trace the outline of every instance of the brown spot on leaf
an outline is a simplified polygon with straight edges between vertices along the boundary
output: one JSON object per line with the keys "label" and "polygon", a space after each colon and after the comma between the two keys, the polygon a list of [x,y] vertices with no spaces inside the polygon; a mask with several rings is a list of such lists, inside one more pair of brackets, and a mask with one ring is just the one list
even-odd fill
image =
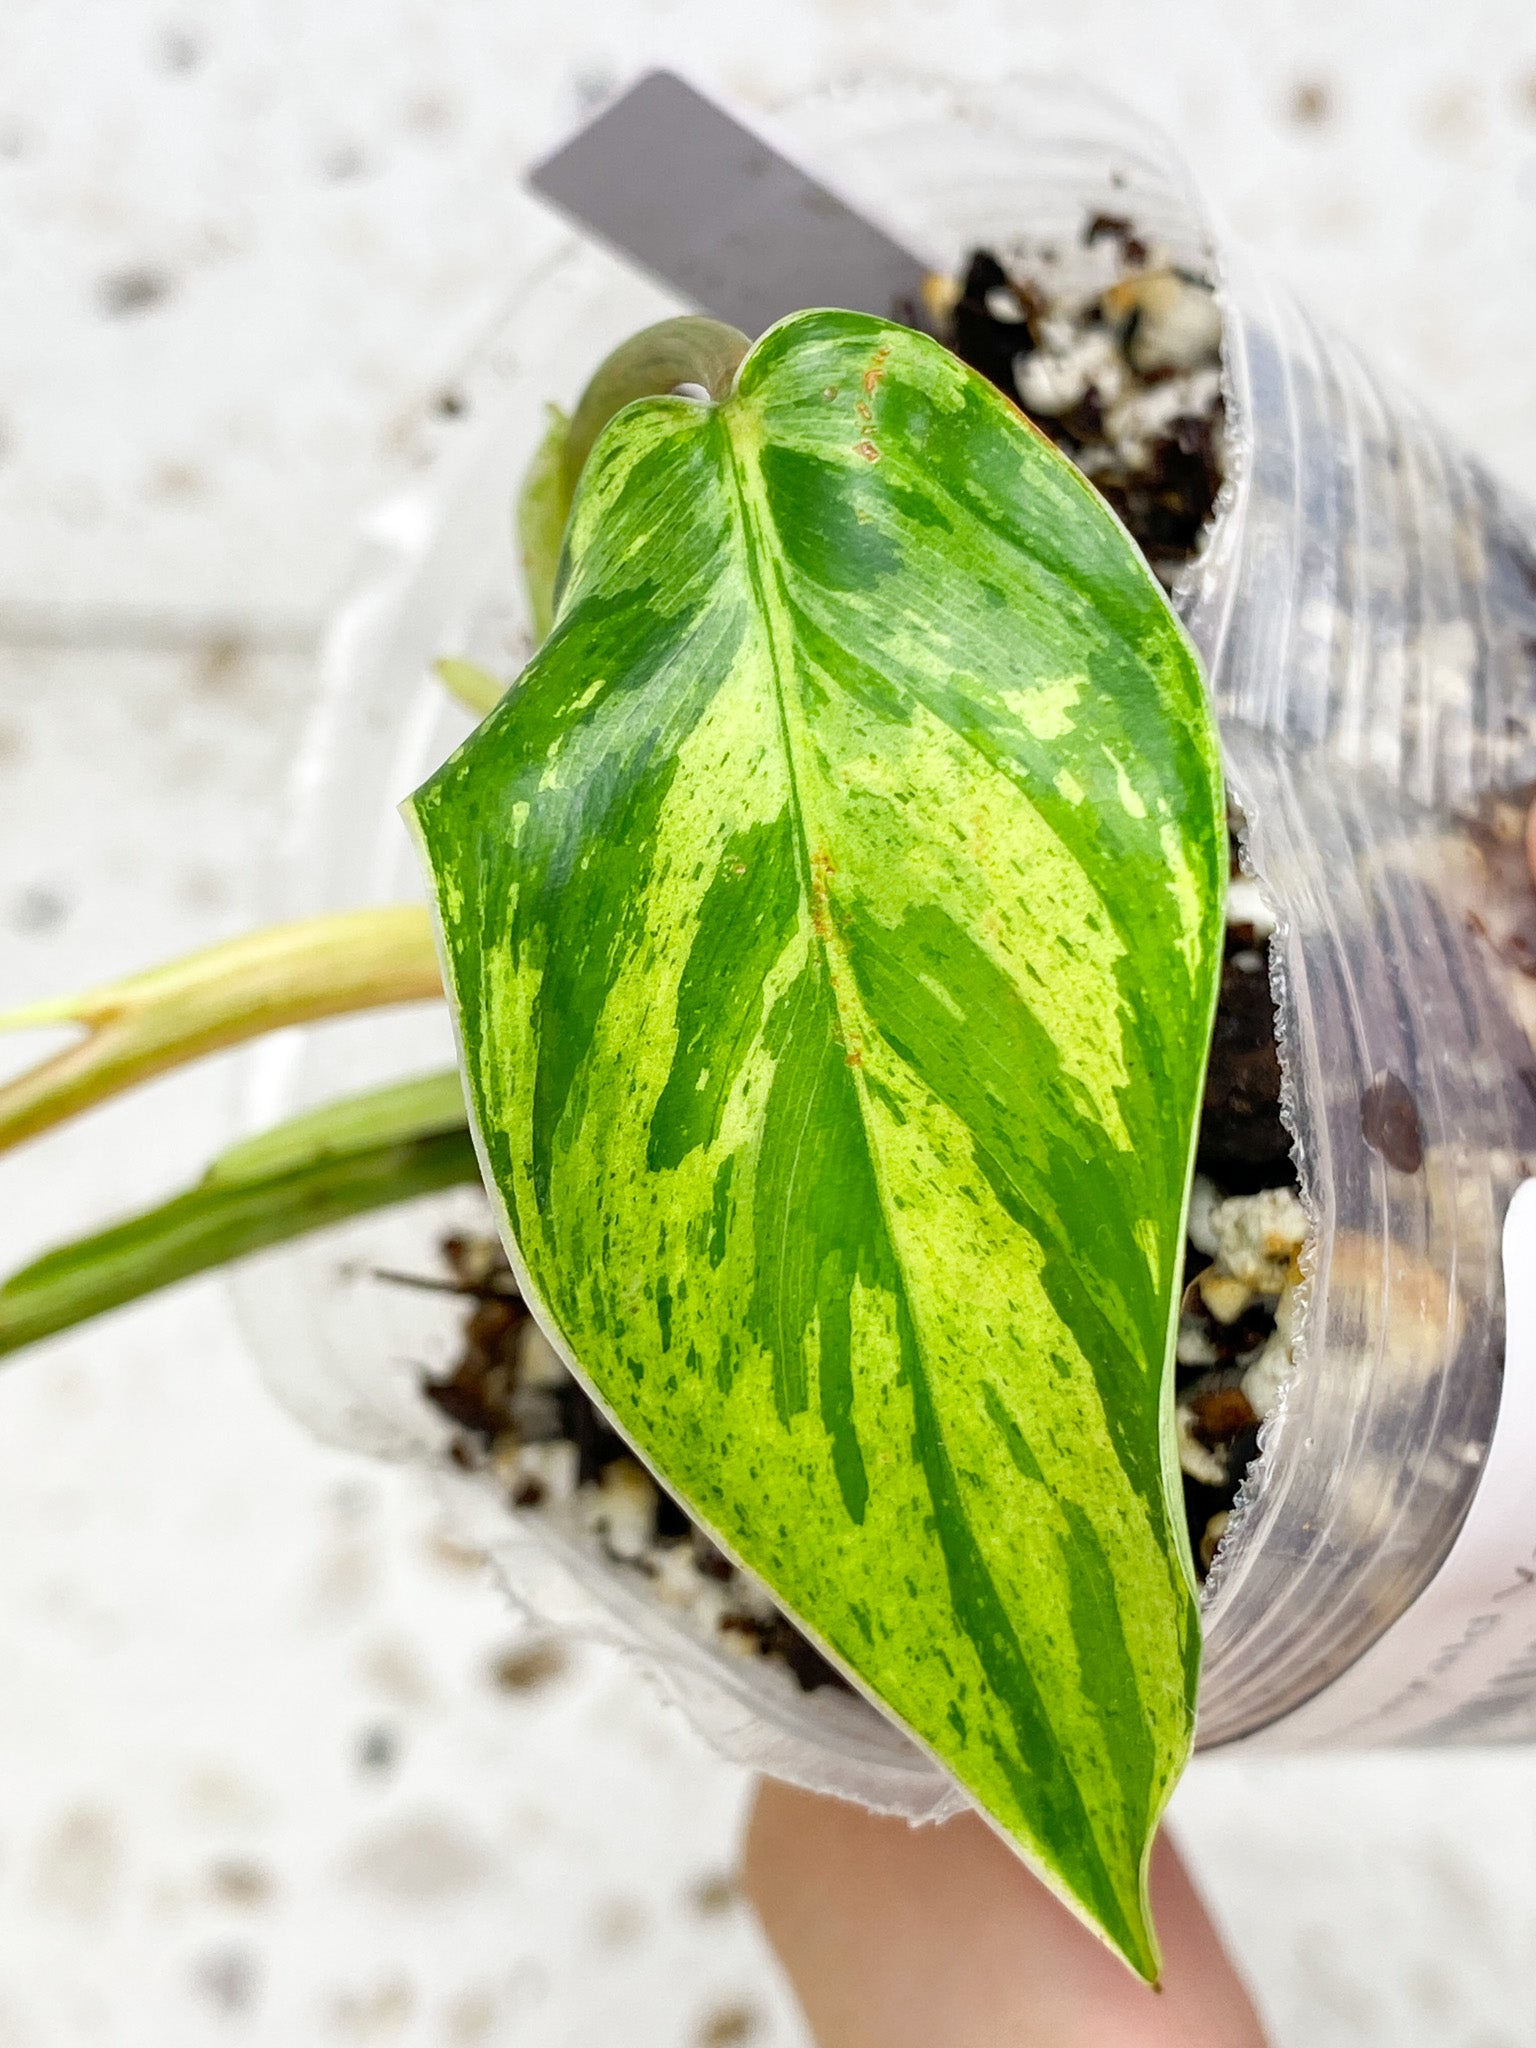
{"label": "brown spot on leaf", "polygon": [[874,462],[879,460],[879,451],[871,441],[864,439],[854,444],[855,452],[868,462]]}
{"label": "brown spot on leaf", "polygon": [[834,871],[834,865],[829,854],[820,849],[811,855],[811,916],[817,936],[824,944],[829,943],[833,934],[829,905],[829,877]]}
{"label": "brown spot on leaf", "polygon": [[877,349],[865,374],[863,381],[865,392],[872,396],[883,378],[890,353],[890,345],[884,344]]}
{"label": "brown spot on leaf", "polygon": [[1417,1173],[1423,1165],[1423,1135],[1417,1108],[1407,1085],[1397,1074],[1384,1069],[1375,1076],[1361,1098],[1361,1122],[1365,1142],[1395,1169],[1405,1173]]}

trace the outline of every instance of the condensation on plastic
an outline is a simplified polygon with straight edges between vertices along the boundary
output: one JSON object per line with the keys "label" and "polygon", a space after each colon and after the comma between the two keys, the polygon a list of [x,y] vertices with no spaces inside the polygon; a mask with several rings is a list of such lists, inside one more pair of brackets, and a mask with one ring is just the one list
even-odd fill
{"label": "condensation on plastic", "polygon": [[[1207,1593],[1199,1739],[1207,1747],[1264,1726],[1329,1683],[1406,1608],[1444,1558],[1472,1498],[1495,1417],[1503,1358],[1499,1227],[1536,1144],[1536,984],[1520,971],[1536,954],[1511,797],[1536,779],[1531,650],[1536,647],[1536,522],[1406,402],[1214,238],[1176,157],[1136,118],[1067,81],[1027,79],[984,91],[886,77],[803,99],[774,124],[781,145],[943,269],[976,242],[1075,245],[1087,214],[1120,213],[1194,269],[1218,268],[1227,320],[1228,482],[1211,539],[1178,599],[1210,672],[1250,859],[1280,920],[1272,957],[1291,1122],[1314,1228],[1298,1364],[1224,1542]],[[375,515],[353,588],[324,645],[320,700],[269,895],[274,915],[421,895],[415,861],[393,808],[468,729],[428,672],[437,655],[466,655],[511,678],[528,652],[509,505],[551,399],[568,404],[608,347],[674,305],[607,255],[570,243],[518,288],[503,326],[464,382],[469,399],[428,478]],[[959,1797],[938,1765],[857,1699],[800,1691],[779,1668],[726,1655],[567,1525],[511,1510],[488,1479],[455,1471],[420,1377],[452,1359],[459,1320],[441,1297],[379,1283],[376,1269],[433,1271],[438,1237],[486,1213],[467,1191],[362,1220],[244,1267],[232,1281],[244,1322],[279,1396],[330,1439],[431,1467],[462,1533],[485,1549],[530,1615],[631,1651],[728,1757],[916,1819],[948,1812]],[[247,1060],[244,1113],[252,1127],[353,1088],[451,1059],[447,1017],[433,1007],[282,1035]],[[1380,1074],[1398,1077],[1416,1100],[1426,1155],[1420,1173],[1395,1171],[1363,1141],[1361,1094]]]}

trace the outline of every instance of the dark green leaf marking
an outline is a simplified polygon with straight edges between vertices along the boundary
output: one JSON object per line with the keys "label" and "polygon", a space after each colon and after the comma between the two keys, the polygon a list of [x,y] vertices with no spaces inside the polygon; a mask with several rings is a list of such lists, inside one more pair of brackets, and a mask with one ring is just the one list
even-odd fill
{"label": "dark green leaf marking", "polygon": [[1052,1883],[1147,1975],[1157,1967],[1143,1884],[1151,1833],[1189,1748],[1199,1638],[1165,1413],[1192,1146],[1219,962],[1226,840],[1217,747],[1195,658],[1134,547],[1091,489],[991,388],[922,336],[859,315],[808,313],[765,335],[719,405],[662,397],[628,406],[597,440],[574,501],[552,634],[514,691],[410,805],[433,875],[474,1114],[535,1307],[651,1463],[869,1691],[936,1753]]}

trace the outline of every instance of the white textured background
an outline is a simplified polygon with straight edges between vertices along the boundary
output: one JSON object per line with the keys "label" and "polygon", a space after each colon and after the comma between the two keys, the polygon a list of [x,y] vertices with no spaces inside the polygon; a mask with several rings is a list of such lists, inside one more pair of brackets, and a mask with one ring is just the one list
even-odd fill
{"label": "white textured background", "polygon": [[[346,565],[355,514],[421,460],[439,397],[551,226],[518,188],[519,168],[614,83],[660,57],[751,101],[860,66],[1079,67],[1162,118],[1238,227],[1510,473],[1536,489],[1536,13],[1526,0],[1032,0],[777,0],[759,13],[697,0],[325,0],[0,0],[0,1002],[19,1000],[238,930],[248,913],[267,817],[306,704],[309,644]],[[214,1286],[196,1286],[24,1360],[0,1377],[0,2048],[178,2048],[191,2043],[680,2048],[791,2048],[803,2037],[725,1886],[744,1788],[608,1659],[587,1652],[544,1681],[495,1594],[441,1537],[413,1484],[311,1445],[266,1399]],[[1282,2048],[1536,2048],[1536,1761],[1492,1755],[1198,1765],[1178,1798],[1182,1838],[1243,1955]],[[0,1167],[0,1265],[190,1175],[222,1133],[225,1081],[215,1066],[159,1085]]]}

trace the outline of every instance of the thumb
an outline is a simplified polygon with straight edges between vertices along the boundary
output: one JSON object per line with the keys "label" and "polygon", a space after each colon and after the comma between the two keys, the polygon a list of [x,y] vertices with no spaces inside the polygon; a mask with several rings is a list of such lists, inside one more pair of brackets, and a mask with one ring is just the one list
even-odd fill
{"label": "thumb", "polygon": [[1167,1836],[1154,1851],[1151,1894],[1166,1967],[1160,1994],[1139,1981],[1029,1873],[1012,1851],[975,1815],[921,1828],[767,1781],[760,1787],[749,1829],[745,1869],[747,1892],[797,1992],[820,2048],[1057,2048],[1266,2048],[1252,2004]]}

